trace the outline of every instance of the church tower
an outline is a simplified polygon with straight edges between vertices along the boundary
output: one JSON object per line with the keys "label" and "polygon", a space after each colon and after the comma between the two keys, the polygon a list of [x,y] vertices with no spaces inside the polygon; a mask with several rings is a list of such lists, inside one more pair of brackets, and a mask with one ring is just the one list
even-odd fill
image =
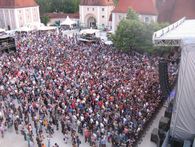
{"label": "church tower", "polygon": [[36,22],[40,22],[39,6],[37,4],[34,0],[0,0],[0,27],[6,29],[17,29],[17,28],[25,26],[27,24]]}
{"label": "church tower", "polygon": [[79,9],[80,17],[80,21],[82,26],[87,27],[107,28],[109,28],[111,27],[109,23],[109,19],[111,15],[112,10],[114,9],[114,5],[113,0],[81,0],[80,3]]}

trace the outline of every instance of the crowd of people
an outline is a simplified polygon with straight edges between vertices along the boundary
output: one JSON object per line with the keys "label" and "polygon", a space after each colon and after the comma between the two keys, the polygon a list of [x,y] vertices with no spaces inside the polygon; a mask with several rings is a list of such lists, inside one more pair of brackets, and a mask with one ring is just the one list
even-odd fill
{"label": "crowd of people", "polygon": [[[16,41],[17,51],[13,53],[5,53],[0,55],[0,130],[3,138],[5,128],[14,126],[16,133],[23,135],[25,140],[30,139],[30,142],[37,143],[38,147],[45,147],[43,142],[45,133],[52,137],[52,134],[56,131],[60,131],[64,136],[64,143],[67,143],[68,138],[71,137],[72,147],[78,147],[81,143],[80,137],[82,134],[91,147],[106,147],[108,141],[114,147],[131,147],[138,138],[139,134],[144,130],[146,124],[158,108],[161,102],[158,69],[158,63],[159,57],[154,57],[141,54],[135,52],[130,54],[120,52],[113,49],[113,47],[105,45],[101,43],[91,44],[78,43],[76,38],[68,38],[59,33],[54,32],[50,33],[31,32],[26,34],[16,34]],[[53,147],[58,147],[57,142]]]}

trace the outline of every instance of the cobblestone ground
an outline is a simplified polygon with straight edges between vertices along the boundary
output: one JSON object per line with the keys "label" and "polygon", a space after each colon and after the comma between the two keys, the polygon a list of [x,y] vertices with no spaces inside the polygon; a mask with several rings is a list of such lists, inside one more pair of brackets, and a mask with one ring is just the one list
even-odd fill
{"label": "cobblestone ground", "polygon": [[[6,130],[4,134],[4,135],[3,139],[1,135],[0,136],[0,147],[29,147],[28,144],[28,142],[24,140],[24,136],[19,132],[17,135],[12,125],[12,128]],[[46,145],[48,147],[53,147],[53,146],[56,142],[59,146],[60,147],[72,147],[71,140],[71,139],[70,135],[66,145],[63,139],[64,138],[62,133],[61,132],[60,133],[61,129],[60,127],[59,130],[55,130],[55,132],[52,136],[51,138],[46,137],[48,136],[47,133],[44,133],[44,138],[45,136],[44,142]],[[84,142],[84,138],[83,136],[79,136],[79,137],[81,141],[80,147],[90,147],[90,145],[89,144]],[[34,137],[34,146],[29,146],[32,147],[38,147],[37,145],[36,138],[36,134]],[[19,105],[17,101],[18,100],[13,100],[14,104],[17,106]],[[50,146],[48,144],[48,140],[50,140]],[[110,147],[111,145],[109,144],[106,146]],[[34,134],[35,134],[34,130],[33,133]],[[46,130],[44,129],[43,129],[44,131]],[[32,122],[31,124],[33,124]]]}
{"label": "cobblestone ground", "polygon": [[[6,131],[4,137],[5,138],[1,138],[0,136],[0,147],[28,147],[28,142],[24,140],[24,139],[23,135],[19,134],[16,134],[14,129],[13,128],[11,129]],[[53,138],[50,138],[50,146],[51,147],[55,144],[53,143],[59,143],[57,144],[61,147],[69,147],[73,146],[71,145],[71,141],[70,137],[66,145],[64,141],[63,142],[63,137],[62,133],[58,132],[54,132],[56,133],[51,137]],[[84,139],[81,135],[80,137],[81,141],[82,142],[80,146],[81,147],[89,147],[89,144],[88,143],[84,143]],[[49,138],[45,138],[44,141],[44,143],[48,146],[46,147],[50,147],[48,145],[48,140]],[[36,139],[33,147],[38,147],[36,141]]]}

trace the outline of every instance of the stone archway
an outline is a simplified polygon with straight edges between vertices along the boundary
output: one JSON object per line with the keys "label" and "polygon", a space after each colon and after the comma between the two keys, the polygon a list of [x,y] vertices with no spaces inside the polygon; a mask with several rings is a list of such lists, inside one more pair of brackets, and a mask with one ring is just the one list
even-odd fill
{"label": "stone archway", "polygon": [[95,28],[97,25],[97,20],[95,15],[93,14],[89,14],[85,16],[85,24],[88,28],[92,28],[90,27]]}
{"label": "stone archway", "polygon": [[87,27],[91,27],[89,28],[93,27],[92,28],[96,27],[96,21],[95,17],[91,16],[87,19]]}

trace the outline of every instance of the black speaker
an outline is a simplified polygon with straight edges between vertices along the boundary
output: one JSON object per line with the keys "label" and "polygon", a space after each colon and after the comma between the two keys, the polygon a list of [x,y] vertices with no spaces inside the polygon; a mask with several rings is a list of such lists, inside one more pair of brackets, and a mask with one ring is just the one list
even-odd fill
{"label": "black speaker", "polygon": [[159,62],[159,73],[160,87],[162,92],[162,96],[165,97],[167,97],[169,94],[171,90],[169,89],[171,89],[169,83],[168,72],[168,68],[167,61],[166,61],[163,59],[162,58]]}
{"label": "black speaker", "polygon": [[1,36],[0,37],[0,51],[2,52],[6,51],[7,52],[12,51],[16,51],[15,39],[12,37],[5,35]]}
{"label": "black speaker", "polygon": [[150,140],[155,143],[158,144],[159,141],[158,130],[157,128],[154,128],[152,131]]}

